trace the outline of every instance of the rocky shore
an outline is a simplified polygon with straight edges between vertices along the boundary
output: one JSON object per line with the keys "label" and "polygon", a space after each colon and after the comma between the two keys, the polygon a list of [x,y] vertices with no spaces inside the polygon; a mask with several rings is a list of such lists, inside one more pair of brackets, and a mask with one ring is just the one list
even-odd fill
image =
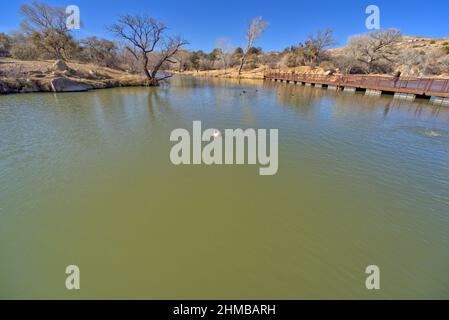
{"label": "rocky shore", "polygon": [[73,63],[68,64],[61,60],[55,61],[30,61],[26,62],[6,59],[0,60],[0,94],[26,93],[39,92],[80,92],[95,89],[100,89],[116,87],[141,86],[146,86],[146,79],[142,77],[117,70],[90,65]]}

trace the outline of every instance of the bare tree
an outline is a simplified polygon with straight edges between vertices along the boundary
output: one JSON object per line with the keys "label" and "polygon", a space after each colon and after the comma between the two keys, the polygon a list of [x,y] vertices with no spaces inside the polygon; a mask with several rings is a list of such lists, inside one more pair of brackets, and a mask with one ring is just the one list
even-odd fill
{"label": "bare tree", "polygon": [[340,54],[342,55],[337,55],[332,57],[332,61],[334,66],[339,69],[341,73],[346,74],[361,74],[365,73],[364,69],[364,65],[360,62],[356,60],[352,57],[345,54]]}
{"label": "bare tree", "polygon": [[0,32],[0,57],[4,57],[9,55],[10,54],[11,46],[11,42],[12,42],[10,37],[4,33]]}
{"label": "bare tree", "polygon": [[219,50],[221,60],[222,60],[224,71],[226,74],[227,70],[228,66],[229,66],[232,54],[235,50],[235,48],[230,42],[228,38],[224,37],[223,38],[219,38],[216,43],[217,43],[217,47]]}
{"label": "bare tree", "polygon": [[44,32],[51,29],[56,30],[61,33],[64,33],[68,31],[66,24],[66,19],[65,10],[61,8],[52,7],[44,3],[37,2],[33,2],[30,6],[26,4],[21,6],[20,11],[22,15],[26,18],[22,23],[22,27],[27,30]]}
{"label": "bare tree", "polygon": [[34,2],[30,5],[26,4],[21,6],[20,12],[24,18],[24,20],[21,25],[26,34],[30,36],[37,47],[47,52],[57,59],[66,59],[68,54],[76,49],[76,44],[70,35],[66,23],[66,16],[64,8],[52,7],[44,3]]}
{"label": "bare tree", "polygon": [[117,58],[117,48],[115,43],[111,41],[104,39],[99,39],[94,36],[84,39],[80,40],[80,51],[77,56],[78,60],[89,62],[93,62],[98,65],[115,68],[119,67],[119,62]]}
{"label": "bare tree", "polygon": [[246,34],[246,47],[242,57],[241,58],[240,66],[238,72],[239,76],[241,74],[243,67],[248,56],[250,50],[255,44],[257,40],[264,32],[268,27],[269,24],[261,17],[255,17],[251,22],[248,27]]}
{"label": "bare tree", "polygon": [[185,70],[189,61],[191,54],[188,50],[184,49],[180,49],[176,55],[175,58],[178,62],[178,72],[181,72]]}
{"label": "bare tree", "polygon": [[325,53],[325,49],[332,46],[336,43],[333,36],[335,31],[332,29],[327,29],[322,31],[320,30],[315,34],[317,35],[309,34],[307,39],[304,44],[303,49],[308,59],[310,64],[315,65],[319,63],[323,60]]}
{"label": "bare tree", "polygon": [[[165,35],[167,29],[166,25],[152,18],[145,15],[123,15],[116,24],[112,25],[110,29],[115,36],[124,40],[127,44],[126,48],[136,60],[142,64],[143,71],[148,81],[148,85],[155,86],[159,84],[161,80],[168,78],[169,76],[157,77],[159,71],[164,64],[169,63],[176,63],[174,57],[182,47],[189,43],[180,37],[169,37]],[[150,66],[150,55],[155,60]]]}
{"label": "bare tree", "polygon": [[346,50],[346,54],[355,60],[363,64],[367,73],[378,72],[384,72],[389,71],[394,64],[394,60],[397,55],[397,46],[395,46],[402,38],[400,31],[395,29],[389,29],[385,30],[379,30],[366,34],[352,37],[349,41],[349,44]]}
{"label": "bare tree", "polygon": [[438,62],[441,64],[442,72],[449,73],[449,55],[444,55],[446,56],[441,57]]}

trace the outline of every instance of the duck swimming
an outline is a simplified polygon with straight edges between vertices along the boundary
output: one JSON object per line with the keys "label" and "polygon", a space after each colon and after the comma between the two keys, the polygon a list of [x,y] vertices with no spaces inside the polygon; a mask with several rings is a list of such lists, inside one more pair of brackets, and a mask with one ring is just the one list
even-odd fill
{"label": "duck swimming", "polygon": [[221,137],[222,134],[221,133],[219,130],[215,129],[214,132],[213,136],[214,138],[218,138]]}

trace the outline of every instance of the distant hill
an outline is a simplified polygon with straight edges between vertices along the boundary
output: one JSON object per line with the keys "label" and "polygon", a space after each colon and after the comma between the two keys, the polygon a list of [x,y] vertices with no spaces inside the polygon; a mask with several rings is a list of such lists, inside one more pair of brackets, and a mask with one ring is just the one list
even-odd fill
{"label": "distant hill", "polygon": [[[449,54],[449,37],[437,39],[419,36],[402,36],[402,40],[393,46],[398,49],[398,55],[407,51],[411,52],[413,50],[418,54],[422,56],[430,56],[434,54]],[[410,61],[403,61],[402,65],[399,58],[399,64],[398,69],[406,76],[425,76],[419,70],[419,59],[417,62],[415,67],[410,65]],[[326,50],[331,56],[336,57],[343,55],[347,46],[342,46],[342,47]],[[449,74],[445,73],[439,75],[439,77],[449,77]]]}

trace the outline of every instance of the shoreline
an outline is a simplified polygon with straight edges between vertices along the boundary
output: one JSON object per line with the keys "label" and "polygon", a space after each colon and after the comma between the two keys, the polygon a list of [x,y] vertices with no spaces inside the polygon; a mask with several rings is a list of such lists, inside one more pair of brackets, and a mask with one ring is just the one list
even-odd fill
{"label": "shoreline", "polygon": [[[252,80],[265,80],[265,74],[271,72],[279,72],[279,69],[270,68],[265,65],[263,65],[251,70],[243,70],[239,76],[237,68],[229,68],[226,70],[220,69],[206,70],[202,70],[174,71],[170,71],[171,74],[199,77],[199,78],[204,77],[216,78],[225,79],[232,79],[241,80],[245,79]],[[282,72],[291,72],[304,74],[323,75],[329,74],[325,69],[318,67],[314,67],[302,66],[300,67],[295,67],[284,69],[283,68]]]}
{"label": "shoreline", "polygon": [[[148,87],[146,78],[120,70],[101,67],[96,65],[73,62],[67,63],[61,60],[51,61],[21,61],[10,59],[0,59],[0,66],[7,65],[5,69],[0,68],[0,96],[5,95],[36,93],[53,93],[86,92],[94,90],[133,87]],[[172,71],[168,73],[174,76],[184,76],[198,78],[263,81],[267,80],[285,82],[294,82],[291,76],[302,76],[315,78],[330,75],[321,68],[312,68],[308,67],[292,68],[278,72],[264,66],[253,70],[244,71],[239,76],[236,69],[197,71]],[[431,97],[431,106],[447,107],[449,98],[441,98]],[[283,76],[279,79],[272,79],[266,76],[273,73]],[[389,75],[368,75],[367,77],[382,77],[389,78]],[[409,100],[416,98],[407,96],[402,98]],[[9,77],[5,77],[5,72],[8,76],[8,63],[10,70]],[[443,80],[435,76],[434,80]]]}
{"label": "shoreline", "polygon": [[[74,81],[73,83],[77,85],[82,85],[87,87],[84,89],[76,89],[56,91],[51,88],[51,84],[47,82],[41,82],[16,80],[13,86],[8,85],[0,78],[0,96],[14,95],[19,94],[44,93],[66,93],[87,92],[97,90],[118,88],[135,87],[148,87],[144,81],[140,82],[131,83],[119,81],[119,82],[110,81],[106,81],[100,84],[95,84],[93,85],[86,82],[80,81]],[[62,78],[64,79],[71,80],[70,78]]]}
{"label": "shoreline", "polygon": [[75,62],[67,63],[61,60],[51,61],[52,60],[36,61],[22,61],[10,59],[0,59],[0,95],[37,93],[84,92],[92,90],[122,87],[131,87],[146,86],[147,82],[146,78],[119,70],[88,64],[83,64]]}

